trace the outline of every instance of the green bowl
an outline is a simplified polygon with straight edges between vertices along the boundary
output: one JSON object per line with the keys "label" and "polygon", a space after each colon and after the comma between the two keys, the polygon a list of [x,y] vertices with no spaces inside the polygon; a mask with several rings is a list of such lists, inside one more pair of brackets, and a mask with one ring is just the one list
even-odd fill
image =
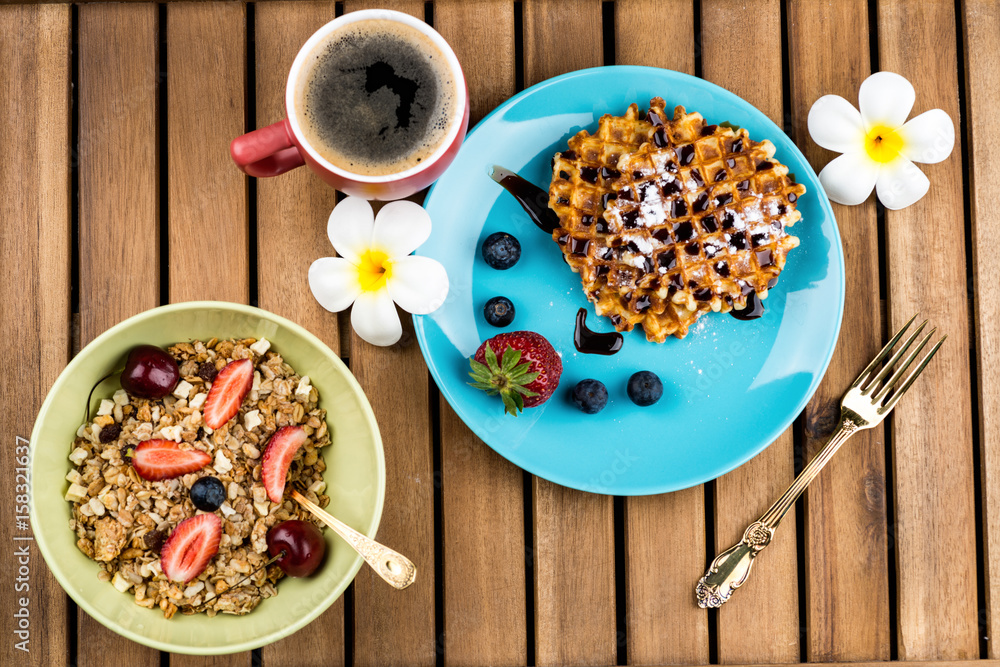
{"label": "green bowl", "polygon": [[[362,558],[329,531],[325,531],[328,549],[326,561],[320,571],[308,579],[285,578],[278,584],[278,596],[265,600],[246,616],[177,614],[167,621],[159,609],[145,609],[135,604],[132,593],[119,593],[110,583],[97,580],[99,566],[76,548],[76,535],[69,529],[70,505],[63,497],[68,487],[69,454],[91,387],[109,372],[122,367],[129,348],[145,342],[163,346],[177,342],[216,337],[267,337],[274,349],[300,374],[307,374],[320,394],[320,405],[325,409],[333,443],[322,451],[328,467],[324,476],[331,501],[327,511],[364,533],[374,538],[383,508],[385,481],[384,454],[375,418],[361,387],[338,356],[317,337],[290,321],[257,308],[222,302],[190,302],[156,308],[135,316],[111,328],[86,346],[67,366],[49,392],[37,418],[31,437],[31,523],[36,541],[47,564],[64,589],[80,607],[106,627],[134,641],[165,651],[193,654],[224,654],[260,647],[290,635],[317,617],[343,593],[362,565]],[[109,397],[118,387],[117,380],[108,380],[99,387],[94,398]]]}

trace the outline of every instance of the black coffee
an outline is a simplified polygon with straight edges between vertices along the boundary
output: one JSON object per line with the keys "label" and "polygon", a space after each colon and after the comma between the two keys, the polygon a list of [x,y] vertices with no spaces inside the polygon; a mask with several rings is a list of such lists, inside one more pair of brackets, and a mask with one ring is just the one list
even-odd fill
{"label": "black coffee", "polygon": [[410,169],[431,156],[446,138],[455,114],[456,86],[444,56],[430,39],[412,27],[391,20],[371,19],[349,24],[331,34],[311,55],[304,68],[296,106],[302,130],[308,142],[328,161],[349,172],[364,175],[387,175]]}

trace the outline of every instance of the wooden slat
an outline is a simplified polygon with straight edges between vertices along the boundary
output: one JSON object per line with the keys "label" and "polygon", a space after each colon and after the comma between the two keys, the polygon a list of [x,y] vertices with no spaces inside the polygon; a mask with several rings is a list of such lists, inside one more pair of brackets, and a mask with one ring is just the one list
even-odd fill
{"label": "wooden slat", "polygon": [[[86,5],[79,8],[79,187],[81,344],[85,344],[101,332],[129,316],[159,305],[159,244],[157,110],[159,75],[157,49],[157,9],[155,3]],[[159,665],[160,653],[114,634],[80,610],[78,659],[80,665]]]}
{"label": "wooden slat", "polygon": [[[887,559],[884,444],[882,427],[856,434],[849,445],[839,452],[809,489],[806,498],[806,538],[807,658],[818,661],[888,659],[890,655],[890,636]],[[817,146],[807,135],[807,116],[812,103],[824,94],[839,94],[856,105],[858,88],[869,73],[867,3],[862,0],[824,4],[803,0],[793,0],[788,8],[792,111],[794,137],[817,172],[836,155]],[[874,201],[853,207],[832,204],[842,237],[846,268],[846,298],[840,341],[825,377],[805,413],[805,449],[810,458],[823,445],[837,423],[841,395],[881,346],[878,231]]]}
{"label": "wooden slat", "polygon": [[613,505],[611,497],[583,492],[563,487],[533,476],[534,524],[534,548],[532,553],[535,581],[535,645],[537,665],[599,665],[614,662],[616,657],[615,581]]}
{"label": "wooden slat", "polygon": [[630,664],[645,665],[663,662],[693,664],[703,664],[709,661],[708,613],[695,604],[694,585],[706,566],[706,531],[704,507],[704,485],[667,494],[627,498],[625,507],[626,523],[626,560],[628,659]]}
{"label": "wooden slat", "polygon": [[[248,271],[249,250],[246,179],[228,157],[229,140],[243,132],[246,75],[245,4],[211,2],[167,5],[167,106],[169,277],[170,302],[210,299],[247,303],[249,290]],[[170,667],[220,667],[251,664],[251,653],[247,651],[223,656],[170,655]],[[221,72],[221,76],[206,77],[204,72]]]}
{"label": "wooden slat", "polygon": [[[781,20],[780,0],[766,0],[753,4],[735,0],[705,0],[702,4],[701,27],[702,77],[732,91],[757,107],[780,126],[783,120]],[[799,658],[798,583],[795,522],[789,517],[756,565],[746,593],[736,596],[720,610],[717,621],[719,663],[748,662],[796,662]],[[792,433],[790,427],[761,454],[747,464],[718,479],[715,484],[714,529],[716,551],[721,551],[740,540],[747,525],[756,519],[785,489],[794,477],[794,458]],[[732,43],[741,42],[747,51],[756,54],[752,79],[732,65]],[[765,642],[758,640],[762,635],[770,639]]]}
{"label": "wooden slat", "polygon": [[424,2],[417,0],[346,0],[344,6],[345,13],[352,11],[371,9],[389,9],[409,14],[421,20],[425,19],[425,11]]}
{"label": "wooden slat", "polygon": [[[975,328],[979,389],[980,450],[982,475],[987,626],[986,635],[993,638],[1000,622],[1000,481],[1000,388],[995,370],[1000,367],[1000,332],[996,324],[1000,319],[1000,292],[995,277],[1000,271],[1000,258],[990,243],[992,229],[1000,222],[991,197],[1000,178],[1000,162],[990,148],[1000,143],[1000,130],[991,119],[994,111],[993,91],[1000,90],[1000,50],[996,45],[996,36],[1000,34],[1000,5],[982,0],[967,0],[964,4],[963,22],[966,66],[965,87],[967,114],[966,120],[969,148],[972,233],[972,260],[975,279]],[[989,657],[996,658],[1000,654],[997,641],[989,641]]]}
{"label": "wooden slat", "polygon": [[[404,331],[402,340],[391,348],[377,348],[351,334],[351,367],[372,404],[381,431],[386,459],[386,489],[385,508],[379,530],[379,539],[410,557],[420,569],[417,581],[403,593],[390,588],[368,568],[362,569],[355,581],[354,653],[357,666],[414,665],[431,665],[435,664],[440,638],[435,636],[435,577],[433,444],[431,434],[429,398],[430,384],[427,370],[414,335],[410,316],[401,312]],[[377,7],[391,8],[424,19],[424,3],[419,0],[377,1],[351,0],[345,3],[345,12]]]}
{"label": "wooden slat", "polygon": [[[641,665],[666,662],[695,664],[709,662],[708,615],[694,603],[693,585],[706,563],[705,487],[699,487],[664,495],[627,498],[625,502],[626,537],[626,614],[629,664]],[[641,65],[665,67],[693,74],[695,48],[692,3],[683,1],[625,0],[615,4],[615,63],[623,65]],[[648,26],[670,24],[672,48],[662,49],[662,34],[657,30],[650,30]],[[670,91],[663,91],[663,95],[669,101]],[[649,100],[635,100],[642,106]],[[670,562],[669,569],[662,566],[663,562]]]}
{"label": "wooden slat", "polygon": [[[258,255],[257,268],[258,298],[260,307],[292,319],[318,336],[336,351],[340,345],[336,317],[321,307],[312,296],[305,279],[309,266],[315,259],[335,254],[326,235],[326,221],[336,201],[336,192],[305,167],[275,178],[257,180],[257,229]],[[285,117],[284,95],[288,72],[299,49],[312,33],[335,17],[335,2],[288,2],[263,3],[255,8],[256,127],[265,127]]]}
{"label": "wooden slat", "polygon": [[79,7],[79,101],[80,279],[81,340],[84,344],[112,325],[136,313],[157,305],[159,290],[158,236],[159,232],[158,185],[157,107],[159,76],[157,46],[157,12],[154,3],[137,3],[128,5],[98,4]]}
{"label": "wooden slat", "polygon": [[447,667],[481,665],[527,665],[527,635],[523,488],[521,471],[489,448],[465,426],[451,408],[441,400],[440,425],[442,448],[442,492],[445,623],[444,634],[444,660]]}
{"label": "wooden slat", "polygon": [[[693,3],[688,0],[618,0],[615,4],[615,63],[621,65],[639,65],[660,67],[690,74],[695,74],[695,48]],[[660,29],[651,26],[663,26],[670,25],[670,48],[664,48],[663,35]]]}
{"label": "wooden slat", "polygon": [[[245,6],[236,2],[168,4],[167,20],[168,132],[169,297],[172,302],[211,299],[247,303],[249,294],[248,265],[249,253],[246,177],[233,165],[228,153],[229,142],[245,130],[246,39]],[[219,75],[206,76],[209,71]]]}
{"label": "wooden slat", "polygon": [[[912,208],[886,213],[890,329],[895,329],[918,311],[950,339],[892,414],[898,612],[898,647],[900,659],[949,659],[978,657],[976,538],[971,414],[966,261],[961,149],[957,146],[953,155],[941,164],[920,166],[931,181],[930,192]],[[944,0],[915,3],[887,0],[878,5],[879,68],[905,75],[916,87],[915,113],[936,107],[944,109],[956,123],[959,119],[955,3]]]}
{"label": "wooden slat", "polygon": [[[321,308],[310,293],[306,280],[308,266],[317,258],[334,254],[326,235],[326,221],[335,203],[335,192],[305,167],[275,178],[257,180],[257,226],[258,264],[250,270],[258,270],[258,300],[260,307],[290,318],[314,333],[334,350],[340,350],[337,317]],[[264,128],[285,116],[283,100],[287,75],[298,49],[314,31],[335,17],[335,3],[331,2],[288,2],[264,3],[255,6],[256,125]],[[287,639],[265,646],[262,650],[263,663],[269,667],[321,667],[345,664],[344,602],[342,597],[305,629]]]}
{"label": "wooden slat", "polygon": [[559,74],[583,68],[603,65],[602,17],[600,0],[523,0],[523,47],[525,84],[530,85]]}
{"label": "wooden slat", "polygon": [[513,0],[437,0],[434,4],[434,27],[450,44],[461,64],[468,85],[471,108],[470,127],[494,108],[513,94],[515,87],[514,10]]}
{"label": "wooden slat", "polygon": [[[615,662],[617,653],[616,638],[613,498],[567,489],[538,478],[533,478],[535,605],[535,649],[537,665],[568,664],[595,665]],[[530,85],[561,73],[602,64],[602,38],[601,5],[598,0],[574,0],[568,3],[549,0],[527,0],[523,5],[524,80]]]}
{"label": "wooden slat", "polygon": [[355,665],[379,667],[386,665],[435,665],[438,639],[435,635],[435,612],[434,477],[427,369],[413,333],[411,317],[402,312],[404,331],[402,341],[391,348],[375,348],[353,334],[351,368],[370,401],[380,428],[386,459],[386,498],[378,539],[411,558],[420,570],[416,582],[404,592],[393,590],[369,568],[363,568],[355,580],[354,646]]}
{"label": "wooden slat", "polygon": [[[442,525],[444,573],[444,659],[447,666],[527,664],[527,638],[523,488],[521,471],[477,439],[442,398],[440,408]],[[512,0],[438,0],[434,7],[434,25],[456,52],[468,82],[473,124],[514,92],[514,17]]]}
{"label": "wooden slat", "polygon": [[[0,562],[0,579],[6,583],[0,599],[7,635],[0,651],[0,664],[38,666],[68,663],[68,598],[44,563],[27,527],[27,479],[22,477],[27,461],[27,444],[35,414],[70,354],[70,128],[70,11],[68,7],[23,7],[0,7],[0,121],[0,144],[9,148],[0,168],[0,256],[13,259],[13,267],[0,282],[0,335],[13,343],[0,350],[0,366],[9,370],[0,377],[0,404],[10,407],[0,413],[0,464],[5,472],[0,479],[0,492],[7,502],[0,538],[7,550]],[[22,599],[27,599],[27,635],[14,634],[21,629]]]}

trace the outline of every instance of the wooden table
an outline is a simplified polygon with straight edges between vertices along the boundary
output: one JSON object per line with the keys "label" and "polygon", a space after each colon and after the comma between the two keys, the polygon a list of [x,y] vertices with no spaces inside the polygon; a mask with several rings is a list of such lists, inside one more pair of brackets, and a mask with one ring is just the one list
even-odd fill
{"label": "wooden table", "polygon": [[[0,438],[3,557],[0,561],[3,665],[489,665],[946,661],[996,658],[1000,619],[1000,301],[1000,254],[994,248],[1000,124],[988,118],[1000,88],[1000,6],[987,0],[758,0],[433,0],[406,0],[390,5],[430,21],[455,48],[468,76],[474,121],[521,88],[570,70],[613,63],[655,65],[700,75],[743,96],[790,132],[817,170],[833,156],[808,139],[805,118],[814,99],[831,92],[853,100],[870,71],[891,70],[909,77],[918,92],[914,113],[940,106],[955,120],[960,140],[948,161],[923,168],[932,183],[926,199],[904,211],[885,211],[871,199],[860,207],[835,206],[847,264],[847,300],[841,339],[824,383],[794,426],[754,461],[705,486],[656,497],[614,498],[568,490],[521,472],[473,436],[438,394],[411,334],[389,350],[370,347],[312,299],[304,276],[311,261],[330,252],[323,229],[336,194],[305,170],[270,180],[247,179],[231,164],[226,147],[234,136],[280,119],[285,75],[299,46],[316,28],[342,13],[382,2],[217,2],[13,5],[0,7],[0,252],[7,261],[0,283]],[[31,547],[29,653],[14,647],[16,557],[15,486],[16,437],[27,437],[47,388],[79,347],[122,319],[162,303],[214,298],[254,304],[300,322],[342,353],[370,398],[384,436],[388,490],[379,538],[412,557],[422,569],[418,582],[405,593],[394,592],[364,568],[346,595],[303,632],[257,651],[209,659],[161,654],[107,631],[70,602]],[[720,613],[700,610],[692,591],[708,560],[774,499],[832,428],[841,392],[892,330],[917,310],[950,336],[948,344],[884,427],[858,435],[829,466],[761,559],[749,584]]]}

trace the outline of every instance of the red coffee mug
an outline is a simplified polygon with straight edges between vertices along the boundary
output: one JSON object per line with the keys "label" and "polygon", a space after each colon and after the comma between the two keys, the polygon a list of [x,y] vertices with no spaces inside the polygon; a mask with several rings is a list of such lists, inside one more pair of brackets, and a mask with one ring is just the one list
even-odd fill
{"label": "red coffee mug", "polygon": [[[285,100],[286,119],[236,138],[231,144],[231,157],[243,172],[255,177],[270,177],[279,175],[305,164],[329,185],[350,195],[372,200],[391,200],[403,198],[429,186],[440,177],[456,156],[467,131],[470,112],[467,84],[457,57],[444,39],[427,24],[404,13],[388,10],[365,10],[346,14],[328,23],[311,36],[298,52],[290,71],[286,87]],[[308,57],[331,33],[351,23],[370,19],[391,20],[410,26],[428,37],[442,54],[457,83],[457,100],[446,137],[434,153],[415,167],[397,173],[375,176],[355,174],[334,165],[320,155],[306,140],[299,124],[295,107],[295,92]]]}

